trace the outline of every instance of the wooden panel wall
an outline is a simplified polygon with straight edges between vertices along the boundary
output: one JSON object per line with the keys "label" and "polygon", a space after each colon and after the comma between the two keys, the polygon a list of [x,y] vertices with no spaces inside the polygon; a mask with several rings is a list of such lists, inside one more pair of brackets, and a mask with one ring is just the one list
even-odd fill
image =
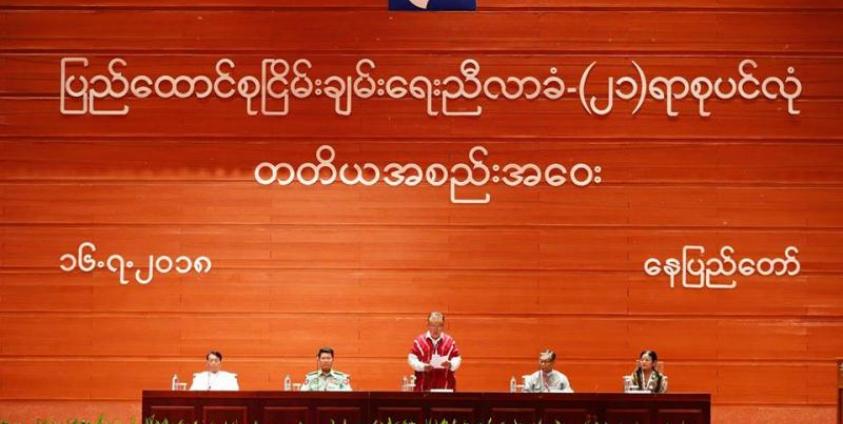
{"label": "wooden panel wall", "polygon": [[[617,391],[641,348],[656,349],[665,361],[672,391],[712,392],[715,423],[832,423],[837,413],[837,360],[843,356],[843,58],[843,4],[839,0],[533,1],[480,0],[477,13],[389,13],[383,0],[328,1],[138,0],[68,1],[5,0],[0,13],[0,419],[25,420],[105,415],[122,419],[139,416],[140,389],[166,388],[174,371],[185,377],[202,367],[202,354],[212,347],[226,353],[225,367],[238,373],[243,389],[278,389],[286,372],[300,377],[312,367],[316,348],[330,344],[338,350],[337,367],[352,374],[356,389],[397,391],[411,337],[423,330],[425,313],[443,309],[466,358],[458,379],[462,390],[506,390],[509,377],[533,370],[537,352],[549,346],[559,352],[559,365],[578,391]],[[208,73],[220,57],[232,57],[243,70],[255,70],[262,57],[309,58],[321,72],[347,72],[358,58],[371,57],[386,71],[439,76],[455,75],[463,58],[475,57],[489,74],[539,75],[553,65],[569,75],[597,59],[606,75],[636,60],[655,74],[733,76],[744,57],[779,73],[793,65],[804,85],[799,116],[786,115],[783,102],[712,102],[712,118],[699,118],[692,102],[679,103],[680,118],[667,118],[661,104],[650,104],[636,117],[623,108],[605,118],[588,117],[575,101],[487,102],[482,118],[427,117],[420,101],[359,101],[351,117],[336,117],[327,101],[298,101],[289,117],[248,117],[242,101],[130,99],[131,113],[124,117],[61,116],[58,107],[59,59],[84,55],[100,73],[109,59],[122,56],[134,73]],[[480,143],[490,149],[490,162],[585,162],[603,165],[603,184],[582,189],[490,186],[490,205],[450,205],[445,187],[261,187],[252,180],[253,167],[262,160],[304,162],[324,143],[335,146],[339,161],[464,163],[469,148]],[[790,243],[799,247],[803,273],[793,278],[741,277],[736,291],[669,289],[664,277],[647,277],[641,269],[645,258],[677,256],[684,244],[702,244],[712,252],[729,243],[747,257],[778,257]],[[86,240],[95,242],[99,251],[139,259],[151,254],[210,256],[215,266],[209,275],[158,276],[151,284],[120,286],[112,273],[61,273],[57,259]]]}

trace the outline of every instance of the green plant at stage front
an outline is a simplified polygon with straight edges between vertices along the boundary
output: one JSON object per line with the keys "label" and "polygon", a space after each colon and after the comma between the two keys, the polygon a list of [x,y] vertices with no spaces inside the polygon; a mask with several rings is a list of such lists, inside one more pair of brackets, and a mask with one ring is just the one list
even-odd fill
{"label": "green plant at stage front", "polygon": [[[78,418],[68,419],[64,421],[59,421],[43,419],[37,419],[34,424],[121,424],[120,420],[106,420],[101,416],[97,420],[91,421],[86,419]],[[449,419],[434,420],[428,419],[422,424],[493,424],[491,420],[484,422],[473,423],[465,420]],[[143,420],[143,424],[200,424],[198,420],[191,423],[180,420],[176,422],[170,422],[168,419],[158,420],[153,417],[148,417]],[[418,424],[413,420],[393,420],[390,418],[385,421],[375,420],[371,424]],[[522,423],[515,420],[512,422],[502,422],[499,424],[542,424],[541,420],[534,423]],[[602,424],[591,418],[587,418],[583,424]],[[23,424],[23,423],[0,419],[0,424]],[[349,424],[346,419],[339,423],[331,419],[330,424]],[[573,424],[575,423],[561,422],[557,420],[553,424]],[[137,424],[135,420],[131,419],[127,424]],[[231,423],[225,422],[224,424],[240,424],[236,422]],[[260,424],[257,420],[252,424]],[[302,421],[297,424],[305,424]]]}
{"label": "green plant at stage front", "polygon": [[[34,424],[124,424],[118,420],[107,420],[104,415],[99,415],[94,421],[83,418],[72,418],[61,421],[51,419],[39,418],[35,418]],[[0,417],[0,424],[24,424],[26,423],[12,421]],[[137,424],[136,420],[132,417],[127,424]]]}
{"label": "green plant at stage front", "polygon": [[[108,420],[102,415],[93,421],[79,418],[68,419],[64,421],[59,421],[43,419],[37,419],[34,424],[123,424],[118,420]],[[474,423],[464,420],[455,419],[443,419],[439,420],[427,419],[421,424],[493,424],[491,419],[485,422],[480,422]],[[143,419],[143,424],[200,424],[200,421],[187,422],[180,420],[176,422],[171,422],[167,419],[159,420],[153,416]],[[401,420],[393,420],[389,418],[385,421],[375,420],[371,424],[419,424],[412,420],[403,419]],[[542,424],[542,419],[535,422],[520,422],[514,420],[511,422],[502,422],[499,424]],[[594,416],[588,416],[582,424],[601,424]],[[0,424],[23,424],[23,423],[8,421],[10,420],[0,419]],[[349,424],[347,420],[343,420],[339,423],[334,420],[330,420],[330,424]],[[555,420],[553,424],[580,424],[566,421],[562,422]],[[138,424],[134,419],[130,419],[128,424]],[[225,422],[224,424],[240,424],[236,422],[231,423]],[[257,420],[252,424],[260,424]],[[300,421],[298,424],[306,424]]]}

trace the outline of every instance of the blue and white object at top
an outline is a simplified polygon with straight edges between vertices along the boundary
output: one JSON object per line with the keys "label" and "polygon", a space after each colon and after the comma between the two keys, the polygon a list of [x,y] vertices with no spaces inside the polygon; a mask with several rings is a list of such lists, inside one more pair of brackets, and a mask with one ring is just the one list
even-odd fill
{"label": "blue and white object at top", "polygon": [[476,0],[389,0],[389,10],[416,11],[471,11],[476,10]]}

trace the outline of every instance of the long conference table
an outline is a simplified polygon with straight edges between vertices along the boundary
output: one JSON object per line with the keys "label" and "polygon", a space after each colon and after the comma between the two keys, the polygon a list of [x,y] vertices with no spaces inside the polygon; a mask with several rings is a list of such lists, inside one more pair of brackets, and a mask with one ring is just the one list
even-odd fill
{"label": "long conference table", "polygon": [[142,418],[168,423],[245,424],[382,424],[388,423],[441,424],[444,419],[450,424],[710,424],[710,394],[545,393],[541,394],[517,393],[462,393],[362,392],[333,393],[320,392],[243,391],[238,392],[142,391]]}

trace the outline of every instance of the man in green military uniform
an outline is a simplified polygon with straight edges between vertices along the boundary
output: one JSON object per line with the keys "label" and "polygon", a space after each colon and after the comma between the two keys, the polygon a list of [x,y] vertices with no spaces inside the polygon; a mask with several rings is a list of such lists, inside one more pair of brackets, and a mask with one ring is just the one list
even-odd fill
{"label": "man in green military uniform", "polygon": [[351,391],[350,376],[337,370],[333,370],[334,350],[329,347],[322,347],[317,354],[317,364],[318,370],[308,373],[301,388],[302,391]]}

